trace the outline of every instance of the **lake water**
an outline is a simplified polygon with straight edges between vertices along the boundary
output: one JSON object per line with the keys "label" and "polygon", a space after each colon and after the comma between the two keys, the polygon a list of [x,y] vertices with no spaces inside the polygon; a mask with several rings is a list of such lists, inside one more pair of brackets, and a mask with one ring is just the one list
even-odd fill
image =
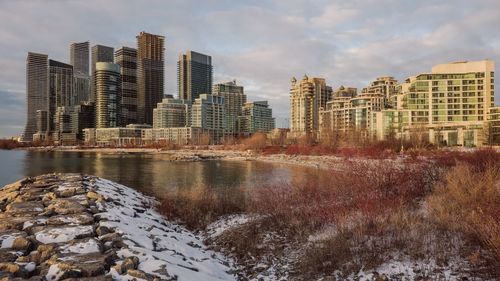
{"label": "lake water", "polygon": [[163,193],[178,188],[182,189],[205,185],[216,187],[237,186],[248,188],[266,184],[280,184],[284,182],[320,179],[327,180],[326,175],[317,169],[283,164],[268,163],[256,161],[229,161],[219,160],[196,162],[169,162],[163,154],[110,154],[90,152],[52,152],[13,150],[0,150],[0,186],[16,181],[24,177],[56,172],[61,173],[81,173],[99,176],[139,190],[148,194],[159,196]]}

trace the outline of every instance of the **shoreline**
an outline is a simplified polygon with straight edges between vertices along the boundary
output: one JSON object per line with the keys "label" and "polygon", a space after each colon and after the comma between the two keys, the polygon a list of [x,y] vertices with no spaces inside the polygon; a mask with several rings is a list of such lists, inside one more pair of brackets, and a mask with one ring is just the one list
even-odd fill
{"label": "shoreline", "polygon": [[257,161],[278,164],[292,165],[313,168],[324,169],[328,169],[344,161],[343,157],[331,155],[300,155],[274,154],[264,155],[255,151],[203,149],[188,149],[166,150],[161,150],[153,148],[87,148],[65,147],[30,147],[26,148],[21,148],[16,150],[51,152],[64,152],[87,153],[100,153],[114,155],[138,154],[155,155],[165,156],[166,160],[177,162],[186,162],[209,161],[217,160],[228,161]]}

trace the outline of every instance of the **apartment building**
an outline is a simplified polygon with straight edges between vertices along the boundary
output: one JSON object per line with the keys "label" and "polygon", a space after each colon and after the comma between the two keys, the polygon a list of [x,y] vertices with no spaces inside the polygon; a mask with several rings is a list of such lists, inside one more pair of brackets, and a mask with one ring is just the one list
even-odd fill
{"label": "apartment building", "polygon": [[37,127],[36,112],[39,110],[48,110],[48,87],[49,65],[48,55],[44,54],[29,52],[26,61],[26,92],[27,114],[26,124],[21,139],[24,142],[29,142],[33,140],[33,136],[37,131]]}
{"label": "apartment building", "polygon": [[120,66],[114,63],[98,62],[94,73],[96,94],[95,112],[96,116],[95,121],[95,128],[102,128],[117,127],[119,126],[121,110],[121,89]]}
{"label": "apartment building", "polygon": [[130,124],[135,124],[138,120],[137,116],[138,112],[137,85],[137,49],[126,47],[122,47],[115,51],[114,60],[116,64],[120,65],[121,77],[121,119],[120,124],[124,126]]}
{"label": "apartment building", "polygon": [[357,130],[369,134],[371,124],[372,112],[379,111],[384,109],[384,95],[380,93],[363,93],[352,98],[348,96],[340,97],[336,97],[327,103],[326,108],[320,111],[320,134],[328,134],[335,131],[345,132],[349,130]]}
{"label": "apartment building", "polygon": [[141,32],[137,37],[137,123],[153,125],[153,110],[163,98],[164,92],[164,75],[165,53],[164,43],[165,41],[165,37],[144,32]]}
{"label": "apartment building", "polygon": [[252,134],[257,132],[268,133],[272,131],[275,127],[275,120],[272,115],[272,110],[269,106],[268,101],[256,101],[252,102],[248,102],[243,105],[241,115],[239,118],[240,128],[238,130],[244,134]]}
{"label": "apartment building", "polygon": [[[479,146],[486,142],[484,127],[491,111],[495,112],[494,105],[494,62],[489,60],[456,62],[434,66],[430,72],[417,75],[409,78],[403,83],[397,87],[398,104],[396,110],[408,113],[401,114],[407,117],[392,126],[382,126],[378,124],[373,127],[378,138],[382,139],[391,134],[401,135],[407,138],[411,138],[412,133],[424,131],[426,137],[430,142],[443,145]],[[374,122],[381,122],[390,123],[390,113],[381,112],[374,118]]]}
{"label": "apartment building", "polygon": [[224,134],[225,125],[224,110],[224,98],[222,97],[206,94],[201,94],[195,101],[192,106],[191,126],[194,127],[201,128],[209,134],[211,144],[219,144]]}
{"label": "apartment building", "polygon": [[86,76],[89,76],[89,43],[87,40],[86,42],[74,43],[70,44],[70,63],[73,67],[74,73],[79,73]]}
{"label": "apartment building", "polygon": [[213,95],[223,97],[224,99],[225,117],[225,121],[226,125],[225,132],[228,135],[237,135],[240,133],[238,121],[239,116],[241,116],[242,112],[242,108],[248,99],[244,93],[244,87],[237,85],[236,80],[226,82],[213,85]]}
{"label": "apartment building", "polygon": [[290,134],[292,138],[295,138],[305,136],[315,139],[319,128],[319,113],[320,109],[325,108],[327,103],[331,98],[332,88],[326,85],[325,79],[321,78],[310,78],[305,74],[301,81],[298,81],[294,76],[291,81],[290,98]]}
{"label": "apartment building", "polygon": [[176,99],[169,97],[162,100],[153,111],[153,128],[165,128],[182,127],[186,127],[190,125],[190,116],[191,102],[187,100]]}
{"label": "apartment building", "polygon": [[184,54],[180,54],[177,65],[178,75],[178,90],[179,98],[193,102],[202,94],[212,94],[213,72],[211,56],[192,51],[188,51]]}

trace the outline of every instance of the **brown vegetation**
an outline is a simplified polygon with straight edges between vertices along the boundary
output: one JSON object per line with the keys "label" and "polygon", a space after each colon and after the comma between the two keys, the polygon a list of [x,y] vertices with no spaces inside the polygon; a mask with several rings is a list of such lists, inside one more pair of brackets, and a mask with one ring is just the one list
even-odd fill
{"label": "brown vegetation", "polygon": [[229,214],[243,213],[246,208],[245,192],[240,188],[234,187],[220,188],[202,186],[187,190],[178,190],[175,192],[165,194],[160,202],[160,209],[161,213],[171,219],[179,220],[188,227],[195,230],[201,230],[221,216]]}
{"label": "brown vegetation", "polygon": [[[404,256],[416,261],[433,259],[437,266],[449,266],[459,260],[469,260],[467,271],[473,275],[494,278],[500,276],[498,267],[500,240],[500,173],[498,165],[500,154],[493,150],[477,150],[473,152],[443,152],[421,160],[409,157],[405,162],[388,160],[348,161],[342,169],[330,171],[328,182],[314,181],[265,186],[249,191],[246,197],[241,189],[205,189],[175,194],[162,202],[162,211],[172,218],[178,218],[192,228],[202,229],[223,215],[239,213],[254,214],[256,219],[230,229],[208,243],[235,257],[250,272],[256,269],[250,266],[255,261],[281,258],[286,259],[292,252],[296,257],[292,263],[292,276],[313,278],[330,275],[339,270],[344,274],[356,273],[361,269],[373,269],[395,256]],[[426,272],[418,276],[433,279]],[[456,264],[456,271],[464,264]]]}
{"label": "brown vegetation", "polygon": [[24,145],[24,144],[19,142],[15,140],[9,139],[0,139],[0,149],[4,149],[9,150],[21,147],[25,146]]}
{"label": "brown vegetation", "polygon": [[442,224],[447,227],[453,228],[474,236],[495,253],[500,263],[500,167],[499,162],[492,162],[483,167],[473,166],[469,164],[460,164],[452,169],[445,177],[445,182],[438,185],[433,193],[427,200],[428,205],[435,219]]}

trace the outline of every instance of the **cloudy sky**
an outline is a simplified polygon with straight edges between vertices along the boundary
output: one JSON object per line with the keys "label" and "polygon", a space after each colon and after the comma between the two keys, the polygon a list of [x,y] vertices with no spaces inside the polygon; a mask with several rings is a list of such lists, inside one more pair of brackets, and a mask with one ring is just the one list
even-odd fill
{"label": "cloudy sky", "polygon": [[[377,76],[391,75],[399,79],[430,70],[433,65],[450,61],[491,59],[500,63],[500,0],[450,1],[379,0],[323,1],[300,0],[224,1],[206,0],[202,1],[170,0],[145,1],[103,0],[66,1],[0,0],[0,138],[21,133],[25,120],[25,59],[28,51],[47,53],[51,59],[69,62],[69,43],[89,40],[91,45],[102,44],[115,47],[136,45],[135,36],[141,31],[164,35],[166,39],[166,94],[176,94],[176,60],[179,53],[189,49],[212,55],[215,82],[235,79],[244,86],[250,100],[270,100],[279,126],[285,122],[288,115],[288,99],[289,81],[292,76],[302,77],[306,73],[311,76],[325,77],[328,83],[334,87],[345,85],[362,88]],[[497,90],[496,103],[500,102]]]}

